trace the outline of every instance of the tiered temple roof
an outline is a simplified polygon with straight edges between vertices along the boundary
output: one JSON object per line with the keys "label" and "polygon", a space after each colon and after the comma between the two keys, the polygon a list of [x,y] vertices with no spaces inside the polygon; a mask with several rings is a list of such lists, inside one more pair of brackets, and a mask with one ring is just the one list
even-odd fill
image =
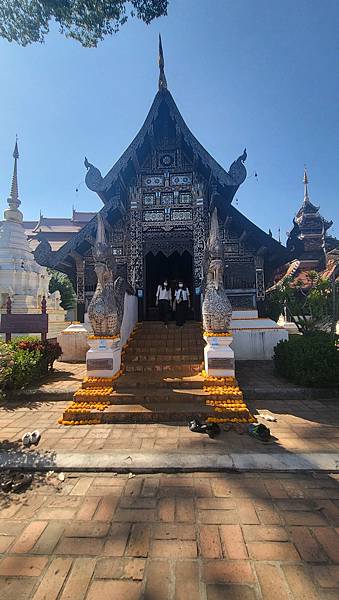
{"label": "tiered temple roof", "polygon": [[301,285],[304,290],[312,286],[312,280],[309,276],[309,271],[316,271],[326,278],[330,277],[338,268],[339,240],[333,237],[326,235],[327,231],[334,222],[323,219],[319,211],[320,206],[316,206],[310,201],[308,187],[308,176],[305,168],[303,180],[304,188],[304,198],[302,204],[293,220],[293,227],[288,237],[287,244],[291,260],[277,269],[275,275],[275,283],[271,290],[282,284],[287,278],[291,278],[293,285]]}
{"label": "tiered temple roof", "polygon": [[33,251],[35,250],[41,241],[47,241],[50,245],[53,252],[58,250],[69,240],[85,226],[96,214],[95,212],[79,212],[73,209],[72,218],[62,218],[46,217],[41,214],[38,221],[24,221],[23,225]]}
{"label": "tiered temple roof", "polygon": [[[176,148],[180,147],[189,164],[194,166],[194,170],[201,173],[218,197],[218,207],[221,220],[231,222],[241,236],[253,246],[255,252],[265,253],[272,264],[281,264],[287,257],[286,249],[276,240],[258,227],[231,205],[233,199],[239,187],[246,180],[246,169],[244,165],[247,156],[246,149],[230,166],[228,171],[218,163],[200,143],[187,126],[168,88],[164,71],[162,49],[160,45],[160,66],[159,88],[143,125],[127,149],[105,176],[85,158],[87,173],[85,179],[87,187],[98,194],[104,205],[100,212],[106,224],[109,228],[128,211],[127,192],[134,184],[141,170],[145,169],[156,144],[164,142]],[[48,261],[51,266],[65,270],[73,268],[74,261],[72,257],[76,253],[81,256],[90,249],[95,234],[96,222],[92,218],[76,235],[72,235],[64,245],[52,248],[53,252],[48,255],[47,247],[44,248],[43,259]]]}
{"label": "tiered temple roof", "polygon": [[333,222],[325,220],[319,213],[319,206],[316,206],[310,201],[308,189],[308,176],[305,168],[303,181],[304,185],[304,200],[293,221],[294,226],[289,235],[287,242],[287,247],[293,255],[293,258],[297,258],[310,261],[311,260],[317,263],[322,260],[324,256],[326,232],[332,226]]}

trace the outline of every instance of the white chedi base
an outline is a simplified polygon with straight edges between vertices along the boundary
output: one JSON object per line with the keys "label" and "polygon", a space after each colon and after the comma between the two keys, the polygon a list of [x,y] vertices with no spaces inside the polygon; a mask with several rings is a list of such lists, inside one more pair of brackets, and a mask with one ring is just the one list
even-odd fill
{"label": "white chedi base", "polygon": [[78,362],[85,362],[86,358],[86,354],[89,349],[88,336],[88,332],[83,324],[71,324],[57,335],[57,340],[62,350],[62,354],[59,360],[63,362],[71,363]]}
{"label": "white chedi base", "polygon": [[275,346],[282,340],[288,340],[288,332],[285,328],[280,326],[274,321],[268,318],[259,318],[256,310],[249,311],[243,310],[233,312],[230,326],[230,330],[234,338],[233,346],[236,360],[272,360]]}
{"label": "white chedi base", "polygon": [[234,338],[231,335],[227,336],[204,336],[204,340],[207,342],[204,350],[204,356],[205,370],[209,376],[220,377],[235,377],[235,372],[234,353],[230,345]]}
{"label": "white chedi base", "polygon": [[120,338],[113,339],[105,338],[100,338],[90,339],[89,337],[88,341],[90,348],[86,354],[87,377],[112,377],[120,370],[121,364],[121,351]]}
{"label": "white chedi base", "polygon": [[41,300],[45,296],[47,303],[47,312],[49,316],[49,336],[54,334],[64,329],[65,312],[60,306],[60,293],[57,291],[51,294],[49,292],[49,285],[50,277],[46,268],[39,265],[35,260],[22,224],[22,214],[18,211],[12,214],[17,220],[4,220],[0,227],[0,313],[6,313],[6,305],[8,297],[12,298],[12,314],[41,314]]}

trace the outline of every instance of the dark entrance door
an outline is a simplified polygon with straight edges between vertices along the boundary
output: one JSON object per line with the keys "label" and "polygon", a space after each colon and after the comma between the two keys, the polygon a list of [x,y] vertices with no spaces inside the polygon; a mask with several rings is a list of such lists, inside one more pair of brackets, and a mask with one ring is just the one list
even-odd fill
{"label": "dark entrance door", "polygon": [[[191,252],[185,251],[181,254],[176,251],[166,257],[161,251],[154,255],[153,252],[148,252],[145,258],[146,285],[145,286],[145,304],[144,309],[145,318],[149,320],[158,320],[158,311],[156,307],[156,291],[159,284],[163,282],[166,277],[173,291],[179,280],[183,280],[184,284],[188,287],[192,300],[193,296],[193,264]],[[189,317],[193,319],[193,312]]]}

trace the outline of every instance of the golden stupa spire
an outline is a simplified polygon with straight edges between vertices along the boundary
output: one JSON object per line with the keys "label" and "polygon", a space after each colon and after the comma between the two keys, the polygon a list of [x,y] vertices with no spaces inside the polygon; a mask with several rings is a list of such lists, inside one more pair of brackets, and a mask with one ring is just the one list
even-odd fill
{"label": "golden stupa spire", "polygon": [[21,203],[19,199],[18,182],[17,163],[19,158],[18,143],[17,136],[13,153],[14,163],[10,194],[9,198],[7,200],[9,208],[4,211],[4,216],[5,220],[9,220],[14,221],[21,222],[23,217],[21,212],[18,209]]}

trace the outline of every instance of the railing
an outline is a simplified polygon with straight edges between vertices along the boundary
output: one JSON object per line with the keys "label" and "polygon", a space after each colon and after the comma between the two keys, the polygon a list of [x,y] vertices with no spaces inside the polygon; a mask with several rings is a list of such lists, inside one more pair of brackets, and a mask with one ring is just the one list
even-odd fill
{"label": "railing", "polygon": [[46,341],[48,330],[48,316],[46,310],[47,305],[45,296],[43,296],[41,303],[41,314],[32,314],[28,313],[12,314],[12,302],[9,296],[6,303],[6,314],[1,315],[0,333],[5,333],[6,338],[6,342],[10,342],[12,334],[23,333],[41,333],[41,341]]}

